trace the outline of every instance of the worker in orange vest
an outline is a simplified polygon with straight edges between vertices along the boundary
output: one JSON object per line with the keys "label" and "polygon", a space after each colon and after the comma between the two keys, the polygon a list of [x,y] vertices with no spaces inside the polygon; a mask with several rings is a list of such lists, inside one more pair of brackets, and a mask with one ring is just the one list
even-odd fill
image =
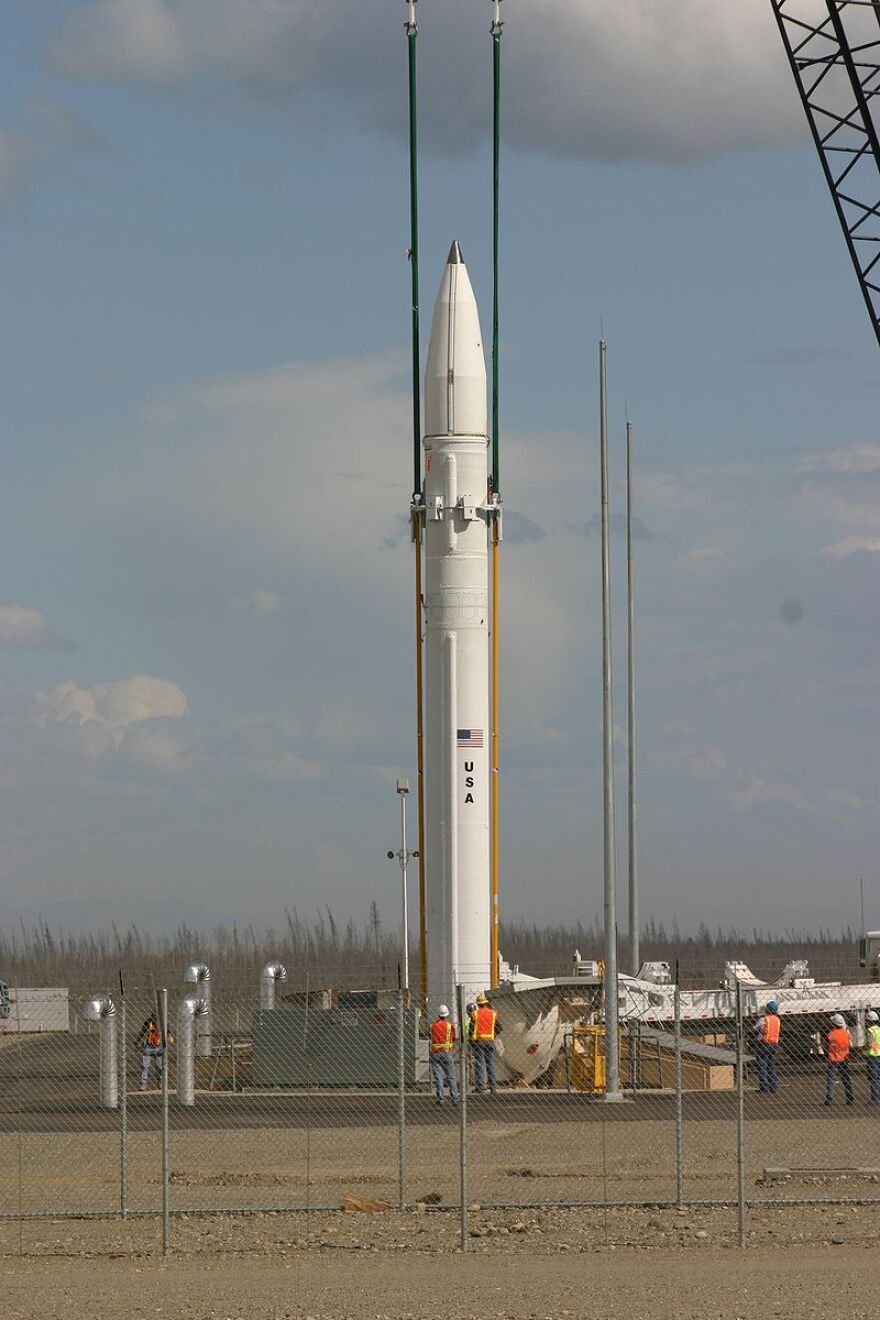
{"label": "worker in orange vest", "polygon": [[496,1011],[491,1007],[485,994],[480,993],[476,998],[475,1008],[470,1020],[469,1037],[473,1051],[474,1063],[474,1090],[480,1092],[483,1088],[484,1072],[488,1083],[488,1089],[494,1095],[497,1090],[495,1063],[495,1039],[502,1032]]}
{"label": "worker in orange vest", "polygon": [[831,1027],[826,1036],[826,1056],[827,1060],[826,1079],[826,1096],[824,1104],[828,1106],[832,1104],[836,1078],[840,1076],[845,1093],[847,1105],[853,1105],[854,1099],[849,1068],[849,1058],[851,1050],[852,1039],[844,1018],[841,1014],[833,1014],[830,1019]]}
{"label": "worker in orange vest", "polygon": [[781,1023],[779,1015],[779,1005],[774,999],[767,1003],[763,1016],[758,1018],[755,1028],[756,1043],[755,1050],[760,1092],[769,1094],[776,1092],[778,1085],[778,1049],[781,1031]]}
{"label": "worker in orange vest", "polygon": [[454,1050],[456,1038],[455,1028],[451,1021],[449,1008],[441,1003],[436,1018],[430,1026],[430,1069],[435,1091],[435,1103],[441,1105],[444,1100],[444,1082],[453,1104],[458,1104],[459,1095],[454,1066]]}

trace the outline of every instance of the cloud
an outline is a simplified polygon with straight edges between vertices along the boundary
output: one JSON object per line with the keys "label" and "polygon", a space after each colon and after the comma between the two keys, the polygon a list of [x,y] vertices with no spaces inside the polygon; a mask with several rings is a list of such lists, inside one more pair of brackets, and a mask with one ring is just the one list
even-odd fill
{"label": "cloud", "polygon": [[284,601],[275,593],[266,589],[255,589],[246,595],[232,598],[229,603],[230,611],[235,615],[242,618],[255,620],[268,618],[280,614],[284,611]]}
{"label": "cloud", "polygon": [[682,558],[684,563],[691,565],[715,564],[725,559],[727,553],[723,547],[708,545],[689,550]]}
{"label": "cloud", "polygon": [[848,812],[877,811],[878,803],[848,790],[834,789],[828,789],[825,794],[826,801],[832,806],[841,808]]}
{"label": "cloud", "polygon": [[784,805],[799,813],[810,814],[812,809],[806,797],[801,791],[786,783],[770,783],[756,775],[751,775],[745,787],[728,790],[725,794],[726,799],[735,810],[749,810],[755,807],[776,804]]}
{"label": "cloud", "polygon": [[[668,539],[650,528],[638,516],[634,516],[632,520],[633,540],[645,543],[654,543],[664,541]],[[569,530],[579,535],[586,535],[598,534],[601,530],[601,514],[595,513],[587,521],[581,524],[570,525]],[[611,513],[609,521],[609,527],[612,534],[625,537],[627,529],[626,515],[618,513]]]}
{"label": "cloud", "polygon": [[880,553],[880,537],[852,535],[827,546],[822,550],[824,555],[835,558],[846,557],[861,553]]}
{"label": "cloud", "polygon": [[87,737],[86,749],[89,756],[94,757],[108,750],[118,750],[129,728],[153,720],[182,718],[189,711],[185,694],[172,682],[145,675],[136,675],[130,678],[86,688],[79,687],[71,680],[63,681],[50,691],[35,693],[33,699],[34,720],[38,727],[45,729],[55,725],[67,725],[81,728]]}
{"label": "cloud", "polygon": [[880,472],[880,444],[862,444],[842,449],[838,449],[805,456],[798,461],[797,468],[800,472],[842,475],[861,475],[869,473]]}
{"label": "cloud", "polygon": [[[581,158],[688,162],[722,152],[806,141],[772,11],[762,0],[740,0],[732,6],[698,0],[618,0],[614,5],[536,0],[521,5],[510,0],[505,33],[505,134],[514,147]],[[357,123],[398,138],[405,132],[400,74],[404,47],[383,0],[201,0],[91,0],[70,13],[49,55],[54,67],[69,76],[142,81],[162,87],[207,79],[228,83],[276,102],[305,95],[339,106]],[[443,6],[423,6],[420,79],[422,140],[427,148],[446,153],[470,150],[490,126],[484,76],[489,52],[485,15],[469,0],[448,0]]]}
{"label": "cloud", "polygon": [[788,597],[781,602],[778,611],[779,620],[788,626],[794,626],[801,622],[804,616],[804,608],[803,601],[797,597]]}
{"label": "cloud", "polygon": [[541,540],[545,538],[547,534],[545,528],[523,514],[512,510],[505,510],[503,514],[503,537],[505,541],[513,543],[527,543]]}
{"label": "cloud", "polygon": [[59,649],[72,649],[73,643],[61,635],[43,612],[38,609],[17,604],[0,604],[0,648],[61,650]]}
{"label": "cloud", "polygon": [[785,349],[760,352],[752,355],[747,359],[751,364],[780,367],[802,367],[831,362],[852,360],[852,354],[845,350],[813,348],[800,348],[798,349]]}
{"label": "cloud", "polygon": [[19,127],[0,126],[0,200],[21,193],[31,181],[35,172],[49,161],[64,152],[77,149],[92,148],[97,144],[97,137],[91,128],[79,117],[54,100],[33,100],[24,106]]}

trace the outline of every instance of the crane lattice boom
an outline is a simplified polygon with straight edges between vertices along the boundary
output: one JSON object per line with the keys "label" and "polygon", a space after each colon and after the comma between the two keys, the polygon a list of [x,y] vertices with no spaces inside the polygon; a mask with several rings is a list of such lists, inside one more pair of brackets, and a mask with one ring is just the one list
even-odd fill
{"label": "crane lattice boom", "polygon": [[880,137],[877,99],[880,94],[880,0],[771,0],[771,2],[876,336],[880,344]]}

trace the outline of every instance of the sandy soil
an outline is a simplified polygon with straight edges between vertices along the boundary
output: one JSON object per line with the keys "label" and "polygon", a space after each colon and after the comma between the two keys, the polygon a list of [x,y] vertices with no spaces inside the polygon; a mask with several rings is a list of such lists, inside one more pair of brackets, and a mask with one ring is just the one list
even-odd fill
{"label": "sandy soil", "polygon": [[3,1225],[3,1249],[29,1252],[3,1258],[3,1320],[113,1320],[160,1316],[191,1320],[340,1320],[346,1317],[382,1320],[526,1320],[565,1317],[618,1320],[868,1320],[877,1310],[876,1254],[880,1209],[823,1207],[799,1211],[771,1209],[751,1213],[747,1251],[737,1248],[735,1216],[727,1211],[630,1211],[471,1212],[467,1253],[458,1250],[459,1216],[449,1212],[368,1215],[265,1215],[174,1218],[171,1256],[163,1260],[156,1221]]}

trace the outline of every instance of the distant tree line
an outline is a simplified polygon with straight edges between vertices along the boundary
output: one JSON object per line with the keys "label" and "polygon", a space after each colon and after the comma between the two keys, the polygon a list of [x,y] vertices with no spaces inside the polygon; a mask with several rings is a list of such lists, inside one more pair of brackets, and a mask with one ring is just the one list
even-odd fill
{"label": "distant tree line", "polygon": [[[47,923],[0,927],[0,979],[12,985],[64,986],[79,994],[116,985],[120,968],[132,987],[142,989],[148,984],[179,986],[185,966],[196,959],[207,962],[215,979],[230,984],[257,983],[261,967],[277,958],[289,969],[288,988],[392,988],[398,985],[401,956],[399,929],[386,929],[375,902],[366,922],[338,921],[328,906],[306,923],[293,908],[281,929],[258,931],[252,926],[222,925],[201,932],[183,924],[171,935],[150,934],[133,925],[84,935],[53,931]],[[744,961],[761,979],[773,979],[791,959],[806,959],[816,979],[858,981],[862,975],[858,966],[858,935],[851,929],[832,931],[710,929],[702,924],[692,934],[650,919],[641,933],[641,959],[678,964],[683,985],[712,985],[721,978],[725,960]],[[535,976],[569,975],[575,949],[585,958],[602,958],[604,941],[600,924],[545,926],[518,921],[501,923],[500,946],[504,960]],[[414,987],[418,981],[418,950],[410,950],[410,980]],[[628,970],[627,939],[622,934],[619,947],[620,969]]]}

